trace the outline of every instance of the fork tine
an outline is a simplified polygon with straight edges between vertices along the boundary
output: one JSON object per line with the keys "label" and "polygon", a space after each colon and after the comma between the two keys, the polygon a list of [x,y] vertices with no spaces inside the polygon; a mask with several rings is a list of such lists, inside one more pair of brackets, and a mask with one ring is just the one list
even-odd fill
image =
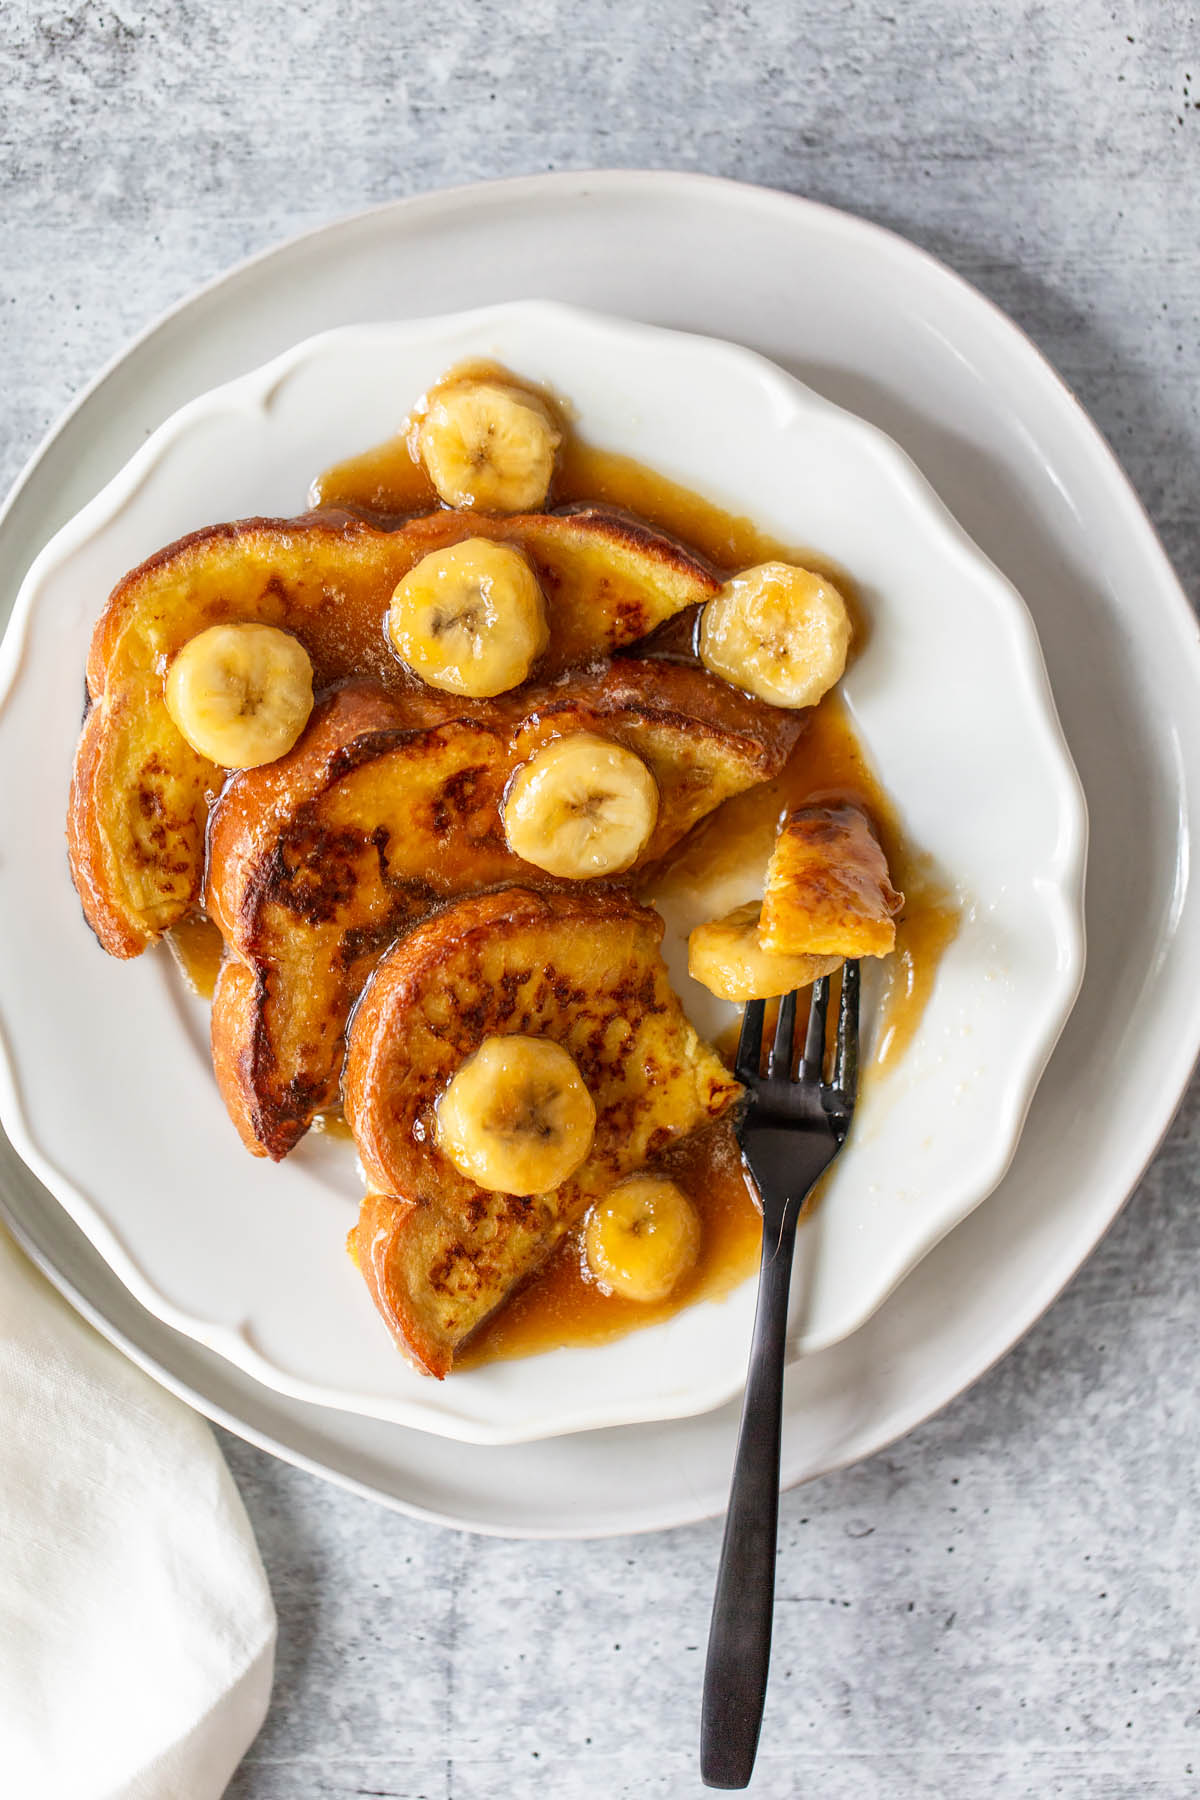
{"label": "fork tine", "polygon": [[829,994],[829,980],[827,976],[819,979],[813,984],[806,1038],[798,1078],[819,1080],[823,1077],[826,1020]]}
{"label": "fork tine", "polygon": [[746,1005],[735,1059],[734,1072],[738,1080],[744,1083],[756,1080],[759,1076],[765,1013],[765,1000],[750,1000]]}
{"label": "fork tine", "polygon": [[789,1080],[791,1072],[797,1004],[797,992],[793,991],[782,997],[779,1008],[776,1030],[768,1061],[768,1077]]}
{"label": "fork tine", "polygon": [[832,1086],[848,1106],[853,1106],[856,1096],[858,1076],[858,1048],[860,981],[860,963],[856,960],[849,960],[843,966],[835,1054],[832,1075]]}

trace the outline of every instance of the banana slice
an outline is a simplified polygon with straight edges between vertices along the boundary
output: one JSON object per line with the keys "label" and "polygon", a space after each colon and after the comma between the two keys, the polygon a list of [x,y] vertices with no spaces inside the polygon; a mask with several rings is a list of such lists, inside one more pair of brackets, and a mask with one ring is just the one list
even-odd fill
{"label": "banana slice", "polygon": [[526,558],[513,547],[476,537],[424,556],[396,586],[388,612],[387,630],[396,654],[428,684],[447,692],[474,697],[492,697],[522,683],[550,639],[543,593]]}
{"label": "banana slice", "polygon": [[839,680],[844,670],[853,629],[844,599],[833,583],[798,566],[770,561],[732,578],[703,610],[699,638],[699,655],[710,671],[774,705],[790,708],[811,707]]}
{"label": "banana slice", "polygon": [[720,998],[736,1002],[779,996],[808,985],[824,975],[833,973],[842,963],[843,957],[772,953],[761,948],[758,933],[761,905],[756,901],[738,908],[723,918],[700,925],[691,932],[688,943],[688,966],[690,975]]}
{"label": "banana slice", "polygon": [[462,1174],[488,1190],[522,1196],[550,1191],[572,1174],[590,1152],[596,1120],[596,1107],[569,1053],[552,1040],[514,1035],[488,1037],[458,1069],[437,1103],[436,1144]]}
{"label": "banana slice", "polygon": [[588,1268],[603,1289],[642,1303],[664,1299],[696,1262],[700,1241],[700,1224],[694,1207],[677,1185],[665,1177],[635,1176],[622,1182],[592,1208],[585,1227],[584,1248]]}
{"label": "banana slice", "polygon": [[516,855],[555,876],[579,879],[615,874],[630,867],[649,841],[658,816],[659,794],[653,774],[640,757],[623,746],[585,731],[554,740],[517,770],[507,789],[503,817],[508,844]]}
{"label": "banana slice", "polygon": [[561,437],[547,409],[530,393],[496,382],[471,380],[451,383],[434,391],[416,432],[416,448],[441,499],[451,507],[510,513],[540,509],[548,492]]}
{"label": "banana slice", "polygon": [[226,769],[245,769],[272,762],[290,750],[301,735],[313,708],[313,670],[308,654],[298,639],[277,628],[255,622],[211,626],[188,641],[171,662],[164,693],[167,710],[180,732],[198,754]]}

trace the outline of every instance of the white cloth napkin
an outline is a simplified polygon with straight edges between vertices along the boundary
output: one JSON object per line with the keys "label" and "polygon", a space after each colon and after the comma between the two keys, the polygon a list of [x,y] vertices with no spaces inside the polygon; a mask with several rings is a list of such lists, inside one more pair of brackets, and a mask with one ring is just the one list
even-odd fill
{"label": "white cloth napkin", "polygon": [[144,1375],[73,1313],[0,1229],[0,1792],[25,1800],[218,1800],[262,1721],[271,1690],[276,1615],[245,1510],[206,1422]]}

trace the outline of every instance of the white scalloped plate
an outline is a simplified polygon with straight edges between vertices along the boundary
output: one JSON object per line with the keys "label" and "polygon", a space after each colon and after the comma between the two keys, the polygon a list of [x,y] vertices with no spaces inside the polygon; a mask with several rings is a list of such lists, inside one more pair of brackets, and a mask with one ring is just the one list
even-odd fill
{"label": "white scalloped plate", "polygon": [[[905,455],[885,436],[741,348],[532,301],[454,317],[347,329],[323,335],[181,409],[47,548],[29,571],[0,658],[0,757],[29,777],[0,791],[1,1022],[8,1055],[0,1115],[15,1145],[136,1297],[157,1315],[280,1392],[477,1443],[514,1443],[563,1432],[693,1414],[724,1403],[740,1387],[752,1310],[752,1284],[617,1343],[485,1367],[436,1384],[412,1373],[393,1350],[342,1247],[360,1191],[346,1145],[311,1137],[279,1168],[246,1157],[224,1115],[208,1067],[206,1010],[185,993],[165,949],[120,965],[93,943],[64,870],[62,824],[89,631],[113,581],[160,545],[213,519],[298,510],[314,471],[392,432],[410,400],[459,357],[489,354],[570,397],[591,440],[634,455],[792,542],[809,543],[853,572],[872,617],[871,639],[844,684],[854,719],[915,843],[929,851],[957,888],[965,911],[916,1038],[895,1073],[867,1088],[854,1135],[809,1236],[811,1271],[796,1348],[819,1349],[853,1332],[932,1246],[983,1199],[1005,1172],[1037,1081],[1077,993],[1083,967],[1082,892],[1086,830],[1083,798],[1058,725],[1032,623],[1017,593],[966,537]],[[711,1028],[699,991],[681,978],[687,1000]]]}

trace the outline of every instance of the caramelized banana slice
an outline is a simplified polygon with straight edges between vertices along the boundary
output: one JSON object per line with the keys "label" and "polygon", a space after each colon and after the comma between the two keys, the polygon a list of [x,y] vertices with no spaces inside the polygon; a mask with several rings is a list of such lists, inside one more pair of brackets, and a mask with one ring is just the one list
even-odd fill
{"label": "caramelized banana slice", "polygon": [[187,642],[170,665],[165,688],[166,710],[196,753],[227,769],[248,769],[273,761],[290,751],[305,727],[313,707],[313,670],[308,654],[296,638],[271,626],[256,624],[214,625]]}
{"label": "caramelized banana slice", "polygon": [[461,1173],[489,1191],[520,1195],[549,1192],[571,1175],[588,1154],[595,1131],[596,1108],[572,1058],[558,1043],[542,1038],[516,1035],[488,1037],[457,1070],[437,1104],[435,1137],[438,1147]]}
{"label": "caramelized banana slice", "polygon": [[775,561],[752,568],[731,579],[702,613],[699,640],[700,658],[710,670],[772,704],[785,707],[811,707],[842,677],[851,639],[851,625],[844,599],[831,581],[796,566]]}
{"label": "caramelized banana slice", "polygon": [[590,733],[580,732],[549,743],[517,771],[508,787],[504,811],[505,832],[510,848],[524,860],[553,875],[574,879],[611,875],[630,868],[653,836],[659,808],[659,789],[648,767],[634,751]]}
{"label": "caramelized banana slice", "polygon": [[621,1183],[591,1209],[585,1229],[584,1246],[587,1265],[601,1288],[638,1302],[651,1303],[665,1298],[697,1261],[701,1226],[694,1207],[678,1186],[665,1177],[635,1176]]}
{"label": "caramelized banana slice", "polygon": [[416,432],[417,450],[441,499],[453,508],[472,508],[487,512],[517,513],[538,508],[545,502],[561,437],[546,408],[533,395],[517,387],[491,381],[460,380],[434,390]]}
{"label": "caramelized banana slice", "polygon": [[739,1003],[753,999],[775,997],[806,986],[839,968],[844,957],[774,953],[762,948],[759,939],[760,903],[750,902],[720,919],[697,926],[690,934],[688,944],[688,966],[690,975],[720,998]]}
{"label": "caramelized banana slice", "polygon": [[446,692],[471,697],[493,697],[521,683],[550,640],[543,596],[526,558],[516,548],[475,537],[429,554],[404,576],[394,591],[388,615],[388,634],[399,657],[425,682]]}

